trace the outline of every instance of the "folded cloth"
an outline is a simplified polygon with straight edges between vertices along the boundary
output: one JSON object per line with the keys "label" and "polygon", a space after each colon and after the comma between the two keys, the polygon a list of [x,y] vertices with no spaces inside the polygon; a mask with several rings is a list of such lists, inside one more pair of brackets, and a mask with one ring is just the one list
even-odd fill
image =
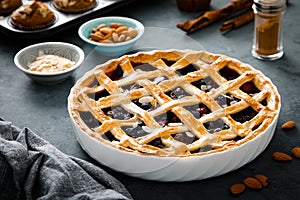
{"label": "folded cloth", "polygon": [[103,200],[114,199],[132,199],[132,197],[125,187],[116,179],[100,168],[86,161],[64,154],[48,142],[44,140],[27,128],[20,129],[12,125],[13,124],[0,118],[0,199],[99,199]]}

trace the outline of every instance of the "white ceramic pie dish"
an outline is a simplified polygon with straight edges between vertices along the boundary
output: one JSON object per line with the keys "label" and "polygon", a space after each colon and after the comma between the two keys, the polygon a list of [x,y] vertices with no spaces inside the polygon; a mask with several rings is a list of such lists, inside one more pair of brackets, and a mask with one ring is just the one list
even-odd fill
{"label": "white ceramic pie dish", "polygon": [[277,116],[268,129],[250,141],[240,146],[221,152],[200,156],[178,158],[174,157],[168,157],[146,156],[126,152],[101,143],[88,135],[76,126],[72,118],[76,137],[82,148],[94,159],[108,167],[128,175],[131,176],[149,180],[166,181],[174,181],[178,182],[196,180],[200,180],[221,175],[239,168],[255,159],[266,148],[273,136],[277,123]]}
{"label": "white ceramic pie dish", "polygon": [[[71,91],[68,104],[68,109],[75,132],[76,138],[84,150],[93,158],[102,164],[107,166],[115,170],[134,177],[138,177],[144,179],[162,181],[171,181],[180,182],[185,181],[200,180],[221,175],[237,169],[250,162],[263,152],[273,137],[276,128],[280,107],[280,100],[278,103],[277,108],[277,112],[268,126],[268,127],[258,134],[237,146],[226,149],[222,151],[192,156],[161,156],[137,153],[133,152],[125,151],[107,144],[106,142],[101,142],[96,138],[89,135],[92,131],[87,131],[78,125],[78,116],[72,114],[72,110],[75,106],[70,104],[70,96],[72,97],[72,91]],[[273,92],[278,93],[276,86]],[[81,81],[85,80],[85,76],[82,76]],[[265,80],[271,82],[267,77]],[[72,88],[74,93],[76,89]],[[264,117],[264,115],[259,115]]]}

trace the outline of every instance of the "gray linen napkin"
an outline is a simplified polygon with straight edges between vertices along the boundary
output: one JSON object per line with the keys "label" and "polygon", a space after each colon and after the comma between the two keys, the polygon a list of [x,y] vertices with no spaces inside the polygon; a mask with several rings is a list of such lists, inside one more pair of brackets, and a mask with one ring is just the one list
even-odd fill
{"label": "gray linen napkin", "polygon": [[66,155],[60,151],[48,142],[38,136],[27,128],[20,129],[12,125],[13,124],[0,118],[0,199],[99,199],[103,200],[114,199],[132,199],[131,195],[121,183],[102,169],[92,164],[80,159]]}

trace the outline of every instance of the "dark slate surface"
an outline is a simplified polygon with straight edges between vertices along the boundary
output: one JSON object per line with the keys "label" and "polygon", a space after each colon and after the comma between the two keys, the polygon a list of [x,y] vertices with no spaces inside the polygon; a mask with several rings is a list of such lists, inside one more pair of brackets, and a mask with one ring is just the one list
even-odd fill
{"label": "dark slate surface", "polygon": [[[44,86],[34,83],[14,66],[13,57],[20,49],[34,43],[50,41],[60,41],[72,43],[83,48],[87,56],[91,58],[92,49],[81,41],[77,33],[78,25],[45,38],[25,39],[9,34],[0,33],[0,116],[19,127],[28,127],[65,153],[93,162],[106,170],[122,182],[127,188],[135,199],[232,199],[300,199],[300,160],[296,159],[288,163],[279,163],[272,160],[272,152],[277,151],[289,152],[295,146],[300,146],[300,100],[299,96],[300,60],[300,29],[299,24],[300,14],[299,10],[300,6],[299,1],[291,0],[284,17],[283,36],[285,54],[282,59],[270,62],[260,61],[251,56],[251,50],[254,24],[252,23],[223,35],[218,31],[221,21],[190,35],[192,39],[201,44],[203,48],[214,53],[225,54],[250,64],[260,70],[274,82],[280,92],[282,101],[282,107],[277,127],[274,136],[266,150],[253,161],[239,169],[221,176],[199,181],[195,181],[180,183],[165,183],[154,181],[149,181],[131,177],[114,171],[98,163],[87,155],[76,141],[67,110],[67,98],[69,91],[77,77],[73,77],[60,84],[51,86]],[[182,12],[177,9],[175,0],[159,0],[145,1],[139,0],[128,5],[112,11],[105,15],[117,15],[131,17],[138,19],[147,27],[162,27],[182,32],[176,28],[176,24],[199,15],[201,13],[194,13]],[[259,191],[248,190],[240,196],[232,196],[229,191],[230,185],[242,181],[245,177],[254,175],[259,173],[267,175],[270,180],[269,186]],[[283,131],[280,127],[286,120],[294,120],[297,127],[289,131]],[[220,0],[213,0],[211,8],[218,8],[226,3]],[[165,35],[158,37],[154,34],[158,41],[169,36]],[[175,40],[176,45],[181,45],[179,40]]]}

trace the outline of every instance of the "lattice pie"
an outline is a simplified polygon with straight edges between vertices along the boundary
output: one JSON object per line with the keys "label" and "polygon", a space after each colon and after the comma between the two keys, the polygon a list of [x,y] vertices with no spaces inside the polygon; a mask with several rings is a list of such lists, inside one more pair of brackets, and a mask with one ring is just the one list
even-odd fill
{"label": "lattice pie", "polygon": [[102,143],[124,151],[145,155],[186,157],[212,153],[227,150],[248,142],[265,130],[278,114],[280,105],[280,98],[276,88],[269,79],[260,72],[248,65],[226,56],[202,51],[177,50],[142,52],[114,59],[96,67],[80,79],[72,89],[68,100],[70,114],[78,127],[87,134]]}

